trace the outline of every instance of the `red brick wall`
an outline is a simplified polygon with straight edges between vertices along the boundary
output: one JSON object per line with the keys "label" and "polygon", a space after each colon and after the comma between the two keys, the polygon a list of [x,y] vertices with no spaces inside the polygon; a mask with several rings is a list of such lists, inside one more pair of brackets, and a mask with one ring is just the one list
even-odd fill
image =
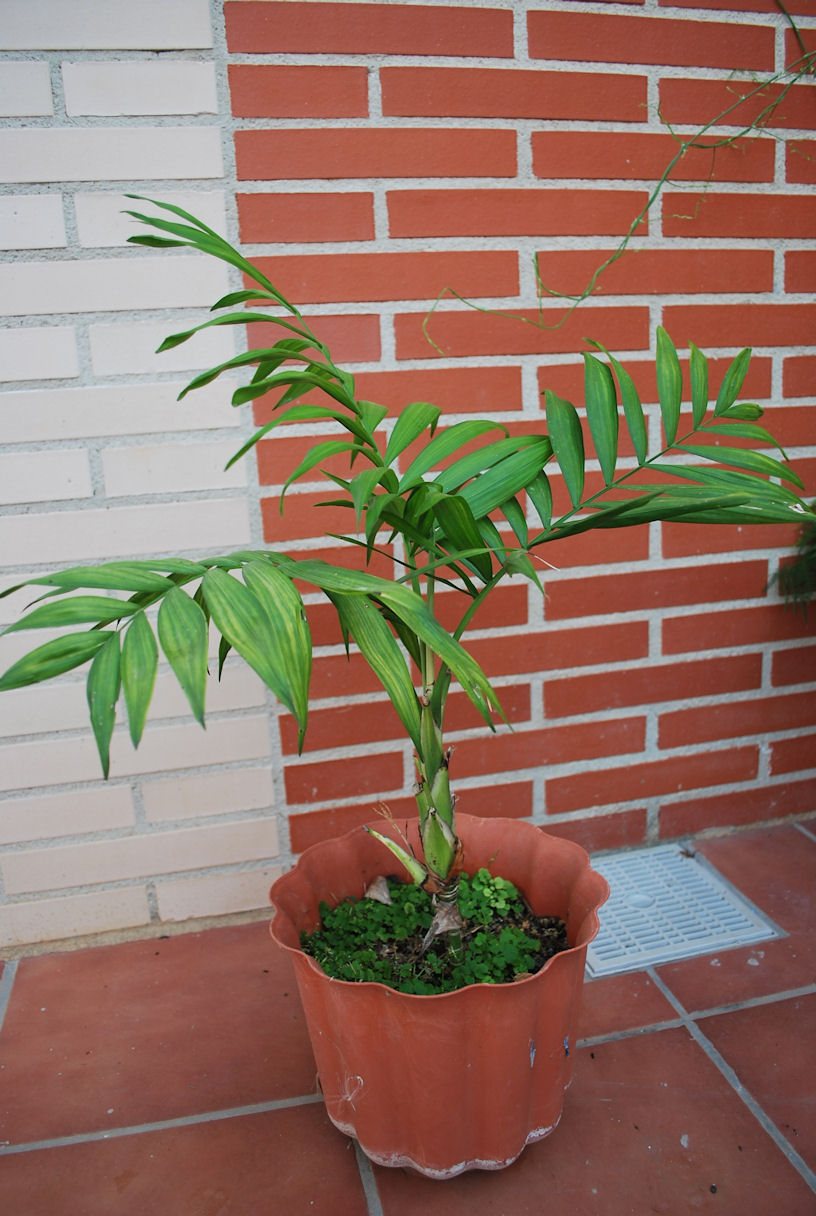
{"label": "red brick wall", "polygon": [[[685,139],[799,54],[791,29],[773,0],[679,0],[583,13],[575,4],[341,3],[226,0],[225,15],[241,241],[358,375],[361,393],[397,409],[412,399],[431,399],[452,415],[496,414],[512,429],[541,427],[540,390],[548,386],[580,403],[582,338],[592,336],[623,356],[647,403],[657,400],[651,361],[656,326],[663,323],[683,351],[691,340],[713,355],[714,383],[740,347],[756,348],[746,394],[769,408],[767,421],[816,495],[814,171],[815,83],[797,83],[766,121],[766,132],[716,151],[691,150],[680,160],[623,257],[601,276],[594,294],[565,321],[559,301],[546,299],[542,327],[467,308],[448,293],[422,332],[430,307],[446,286],[482,307],[536,318],[535,254],[547,288],[577,294],[630,228],[679,145],[671,132]],[[813,812],[816,805],[816,649],[813,623],[785,609],[765,587],[795,538],[788,528],[658,526],[582,537],[546,550],[545,601],[528,585],[506,584],[471,635],[470,648],[496,683],[514,729],[486,736],[466,703],[452,702],[453,775],[461,809],[481,814],[529,817],[597,849]],[[302,758],[290,719],[278,719],[292,850],[369,818],[378,799],[397,813],[410,812],[411,758],[396,718],[363,662],[345,659],[328,611],[316,605],[315,705]],[[265,540],[290,551],[327,550],[318,532],[345,522],[315,509],[316,485],[292,489],[281,518],[277,491],[309,434],[291,426],[258,449]],[[781,82],[735,109],[708,137],[733,136],[781,91]],[[812,45],[816,2],[793,0],[786,6]]]}

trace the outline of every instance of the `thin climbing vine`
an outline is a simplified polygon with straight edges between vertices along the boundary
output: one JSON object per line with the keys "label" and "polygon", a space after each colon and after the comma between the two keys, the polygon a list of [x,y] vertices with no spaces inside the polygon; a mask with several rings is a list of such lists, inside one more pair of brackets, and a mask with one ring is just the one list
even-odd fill
{"label": "thin climbing vine", "polygon": [[[717,152],[759,133],[775,139],[781,138],[768,129],[768,123],[792,89],[806,77],[816,72],[816,52],[807,50],[800,31],[781,0],[775,2],[789,23],[802,53],[800,57],[782,70],[754,84],[747,92],[740,91],[733,102],[703,124],[691,136],[682,137],[659,110],[659,118],[677,144],[677,149],[654,184],[643,206],[634,217],[615,249],[596,267],[581,290],[574,294],[559,291],[547,285],[541,272],[538,253],[533,260],[537,298],[537,315],[533,317],[514,311],[490,308],[470,300],[449,285],[442,289],[423,321],[424,336],[439,354],[444,353],[431,334],[431,321],[442,299],[451,297],[477,311],[516,320],[539,329],[557,329],[564,325],[577,308],[594,293],[602,275],[627,252],[633,239],[662,194],[677,164],[692,150],[703,150],[711,153],[711,166],[696,205],[697,211],[713,179]],[[734,112],[779,85],[779,92],[764,105],[756,116],[737,131],[712,140],[709,133],[729,118]],[[562,314],[556,321],[545,320],[544,309],[545,300],[561,301],[566,305]]]}

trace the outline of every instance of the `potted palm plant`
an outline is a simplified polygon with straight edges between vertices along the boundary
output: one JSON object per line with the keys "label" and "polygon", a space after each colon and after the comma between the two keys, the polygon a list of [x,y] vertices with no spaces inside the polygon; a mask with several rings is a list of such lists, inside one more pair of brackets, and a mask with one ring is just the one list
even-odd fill
{"label": "potted palm plant", "polygon": [[[69,631],[24,655],[0,679],[0,690],[33,684],[88,663],[87,693],[91,723],[106,776],[117,702],[123,698],[132,742],[138,747],[151,699],[161,649],[202,725],[210,631],[219,637],[219,667],[232,650],[254,669],[296,720],[301,744],[307,727],[312,642],[301,587],[324,593],[333,607],[348,647],[352,642],[379,679],[412,743],[416,760],[416,819],[404,825],[382,823],[311,849],[273,889],[273,936],[294,960],[329,1114],[378,1162],[413,1166],[432,1177],[451,1177],[466,1168],[504,1166],[557,1123],[567,1082],[584,958],[607,889],[578,845],[546,836],[528,823],[457,816],[444,726],[450,686],[461,687],[491,730],[503,716],[499,699],[461,639],[490,593],[506,578],[524,577],[541,587],[535,561],[543,544],[589,531],[665,520],[716,523],[802,523],[814,518],[797,493],[802,483],[783,459],[754,448],[778,445],[759,424],[760,406],[737,401],[751,355],[746,348],[734,359],[710,405],[706,356],[690,345],[691,421],[681,434],[682,373],[676,348],[665,330],[657,331],[655,367],[665,443],[650,456],[644,412],[631,376],[598,342],[584,355],[586,424],[602,476],[598,489],[585,487],[587,437],[576,407],[549,390],[545,394],[546,432],[515,435],[495,420],[471,419],[444,427],[437,406],[416,401],[391,418],[384,406],[358,398],[353,381],[293,304],[252,264],[205,224],[178,207],[162,203],[160,215],[131,214],[152,229],[131,241],[158,248],[184,246],[221,259],[241,271],[246,285],[215,303],[213,318],[164,340],[166,350],[211,327],[262,321],[271,327],[270,345],[244,352],[193,378],[184,393],[246,368],[250,379],[231,397],[235,406],[272,394],[273,415],[234,456],[238,459],[285,422],[326,423],[335,433],[316,442],[288,476],[280,500],[296,479],[324,474],[332,503],[348,511],[349,530],[335,539],[359,553],[357,568],[270,550],[121,562],[69,569],[28,581],[45,592],[11,630],[64,627]],[[535,974],[517,974],[514,982],[476,983],[445,993],[405,994],[376,981],[332,980],[302,948],[302,934],[317,927],[321,906],[362,895],[395,859],[432,897],[434,911],[425,938],[462,937],[457,887],[463,866],[501,876],[521,888],[531,912],[565,920],[569,945]],[[569,500],[564,511],[555,510],[548,465],[558,466]],[[621,412],[635,458],[618,463]],[[392,578],[368,569],[373,554],[392,559]],[[346,476],[323,469],[339,457],[348,461]]]}

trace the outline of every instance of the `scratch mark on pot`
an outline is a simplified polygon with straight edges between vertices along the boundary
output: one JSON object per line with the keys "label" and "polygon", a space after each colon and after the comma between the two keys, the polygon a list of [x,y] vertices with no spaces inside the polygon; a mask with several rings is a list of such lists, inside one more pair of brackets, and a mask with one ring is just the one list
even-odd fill
{"label": "scratch mark on pot", "polygon": [[342,1099],[354,1107],[354,1099],[359,1096],[363,1089],[363,1077],[359,1075],[350,1076],[346,1078],[346,1089]]}
{"label": "scratch mark on pot", "polygon": [[[364,1087],[364,1081],[362,1076],[357,1075],[346,1075],[344,1079],[344,1083],[342,1091],[337,1095],[333,1095],[323,1094],[328,1101],[335,1101],[347,1103],[354,1109],[354,1101],[360,1094]],[[346,1134],[354,1135],[353,1131]]]}
{"label": "scratch mark on pot", "polygon": [[530,1040],[530,1065],[531,1069],[533,1069],[536,1052],[535,1040]]}

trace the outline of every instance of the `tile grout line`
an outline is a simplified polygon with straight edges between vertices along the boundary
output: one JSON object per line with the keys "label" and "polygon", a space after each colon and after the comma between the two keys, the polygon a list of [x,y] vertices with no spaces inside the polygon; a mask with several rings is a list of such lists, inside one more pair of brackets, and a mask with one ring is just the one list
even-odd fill
{"label": "tile grout line", "polygon": [[623,1038],[635,1038],[639,1035],[652,1035],[664,1030],[673,1030],[686,1025],[686,1016],[696,1022],[698,1018],[715,1018],[724,1013],[737,1013],[742,1009],[753,1009],[764,1004],[772,1004],[778,1001],[789,1001],[802,996],[816,996],[816,984],[807,984],[797,989],[788,989],[765,996],[748,997],[732,1004],[718,1004],[708,1009],[694,1009],[694,1012],[675,1018],[665,1018],[661,1021],[650,1021],[644,1026],[628,1026],[623,1030],[611,1030],[603,1035],[587,1035],[574,1044],[576,1048],[597,1047],[605,1043],[619,1042]]}
{"label": "tile grout line", "polygon": [[685,1026],[684,1018],[678,1017],[673,1019],[668,1019],[638,1027],[633,1027],[598,1035],[585,1037],[578,1040],[575,1046],[577,1050],[581,1050],[610,1043],[661,1032],[665,1030],[676,1029]]}
{"label": "tile grout line", "polygon": [[793,826],[810,840],[816,842],[816,833],[812,830],[804,823],[797,822]]}
{"label": "tile grout line", "polygon": [[17,1144],[0,1143],[0,1156],[5,1156],[87,1143],[96,1142],[159,1131],[171,1130],[205,1123],[266,1113],[322,1102],[322,1096],[315,1094],[225,1109],[99,1131],[82,1133]]}
{"label": "tile grout line", "polygon": [[18,960],[13,960],[5,963],[3,967],[2,976],[0,976],[0,1031],[2,1031],[3,1024],[10,1000],[12,989],[18,966]]}
{"label": "tile grout line", "polygon": [[383,1210],[371,1162],[361,1148],[357,1140],[353,1139],[352,1141],[367,1207],[367,1216],[384,1216]]}
{"label": "tile grout line", "polygon": [[711,1017],[757,1007],[777,1002],[816,994],[816,984],[810,984],[798,988],[782,990],[775,993],[745,999],[741,1001],[690,1012],[688,1016],[695,1021],[705,1017]]}
{"label": "tile grout line", "polygon": [[576,1043],[577,1049],[597,1046],[607,1043],[685,1026],[687,1017],[693,1020],[736,1012],[785,1000],[816,994],[816,983],[799,988],[784,990],[773,994],[746,999],[735,1003],[702,1009],[671,1019],[666,1019],[620,1030],[581,1038]]}
{"label": "tile grout line", "polygon": [[816,1192],[816,1174],[794,1148],[769,1117],[760,1104],[743,1084],[735,1070],[702,1031],[695,1021],[669,987],[657,974],[654,968],[649,968],[648,973],[651,979],[680,1015],[687,1031],[710,1060],[788,1160],[811,1188]]}

